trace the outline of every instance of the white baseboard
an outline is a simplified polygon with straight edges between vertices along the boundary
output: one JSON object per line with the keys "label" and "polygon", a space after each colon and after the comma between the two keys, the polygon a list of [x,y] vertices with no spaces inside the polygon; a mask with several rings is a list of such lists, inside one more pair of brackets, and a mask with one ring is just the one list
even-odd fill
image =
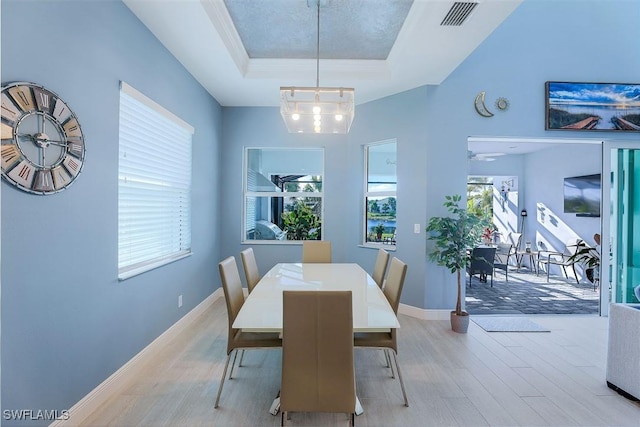
{"label": "white baseboard", "polygon": [[224,298],[223,289],[219,288],[174,324],[120,368],[69,409],[67,420],[57,420],[50,424],[50,427],[68,427],[77,426],[93,413],[113,395],[119,392],[126,387],[131,379],[135,377],[138,372],[147,365],[148,361],[153,359],[162,348],[186,329],[199,315],[203,313],[219,298]]}
{"label": "white baseboard", "polygon": [[450,309],[436,309],[424,309],[415,307],[400,303],[398,310],[399,314],[401,314],[409,316],[423,320],[450,320]]}

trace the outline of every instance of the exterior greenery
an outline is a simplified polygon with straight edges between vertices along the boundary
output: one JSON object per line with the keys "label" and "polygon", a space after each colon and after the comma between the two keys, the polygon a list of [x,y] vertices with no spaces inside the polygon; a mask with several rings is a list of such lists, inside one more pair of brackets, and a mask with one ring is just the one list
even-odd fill
{"label": "exterior greenery", "polygon": [[489,221],[491,221],[493,217],[493,186],[490,178],[484,177],[474,177],[474,182],[469,182],[467,186],[467,210],[469,214],[484,218]]}
{"label": "exterior greenery", "polygon": [[284,231],[287,236],[287,240],[321,240],[321,223],[319,215],[315,214],[312,208],[308,206],[300,200],[296,200],[291,210],[282,214],[282,218],[284,225]]}
{"label": "exterior greenery", "polygon": [[458,316],[463,314],[461,300],[461,272],[466,269],[471,257],[469,249],[475,247],[480,243],[482,234],[485,228],[491,225],[489,221],[469,213],[468,210],[459,206],[461,195],[445,196],[444,205],[451,214],[446,217],[431,217],[426,228],[428,240],[434,241],[435,246],[428,256],[429,260],[437,263],[437,265],[445,267],[453,273],[457,273],[457,298],[455,312]]}
{"label": "exterior greenery", "polygon": [[384,224],[382,223],[380,223],[373,228],[374,232],[375,233],[377,238],[380,239],[385,230]]}
{"label": "exterior greenery", "polygon": [[383,241],[390,240],[393,238],[396,228],[395,226],[384,226],[384,222],[387,221],[396,222],[396,197],[389,197],[382,199],[369,199],[367,202],[367,210],[366,221],[381,221],[374,226],[369,227],[366,239],[367,242]]}
{"label": "exterior greenery", "polygon": [[577,241],[577,250],[567,261],[583,263],[585,267],[585,273],[590,281],[594,283],[594,271],[599,273],[600,261],[600,257],[596,249],[589,246],[583,240]]}

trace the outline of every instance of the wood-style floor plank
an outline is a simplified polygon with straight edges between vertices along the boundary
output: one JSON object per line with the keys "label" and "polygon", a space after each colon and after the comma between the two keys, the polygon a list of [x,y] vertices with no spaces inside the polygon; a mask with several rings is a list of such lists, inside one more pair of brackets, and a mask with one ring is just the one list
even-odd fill
{"label": "wood-style floor plank", "polygon": [[[605,382],[607,319],[594,316],[565,316],[531,317],[534,321],[550,329],[549,333],[487,333],[472,322],[467,335],[451,332],[449,321],[426,321],[400,315],[399,358],[410,406],[404,407],[399,383],[384,365],[383,353],[379,350],[359,349],[355,350],[356,386],[365,413],[355,419],[357,426],[640,426],[640,403],[630,401],[607,388]],[[280,426],[280,416],[272,416],[268,410],[279,389],[281,358],[281,350],[253,350],[246,353],[242,367],[234,369],[234,378],[225,382],[219,409],[213,407],[226,356],[227,317],[224,301],[220,298],[182,334],[165,347],[150,364],[119,393],[82,422],[82,426]],[[345,414],[292,414],[289,426],[349,425]]]}

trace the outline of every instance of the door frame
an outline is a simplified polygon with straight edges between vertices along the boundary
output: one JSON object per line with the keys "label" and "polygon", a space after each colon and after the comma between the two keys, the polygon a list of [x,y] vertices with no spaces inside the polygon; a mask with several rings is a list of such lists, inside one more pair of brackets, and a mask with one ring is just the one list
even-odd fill
{"label": "door frame", "polygon": [[[602,167],[602,232],[601,259],[605,260],[605,253],[608,259],[609,253],[613,256],[613,263],[601,262],[600,272],[601,276],[600,285],[601,289],[600,296],[601,316],[608,316],[613,288],[614,272],[612,266],[615,267],[615,253],[610,249],[616,247],[616,240],[611,231],[612,220],[611,187],[610,183],[613,178],[613,171],[611,167],[612,157],[612,151],[620,149],[636,149],[640,150],[640,141],[622,140],[603,140]],[[604,292],[606,286],[607,292]]]}

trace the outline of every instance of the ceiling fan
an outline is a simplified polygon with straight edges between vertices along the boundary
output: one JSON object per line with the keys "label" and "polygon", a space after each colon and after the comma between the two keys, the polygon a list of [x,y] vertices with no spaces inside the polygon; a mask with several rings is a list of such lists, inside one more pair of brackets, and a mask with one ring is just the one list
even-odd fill
{"label": "ceiling fan", "polygon": [[496,160],[496,157],[500,157],[506,154],[501,152],[483,153],[474,153],[473,151],[469,150],[468,151],[468,160],[477,161],[492,161]]}

